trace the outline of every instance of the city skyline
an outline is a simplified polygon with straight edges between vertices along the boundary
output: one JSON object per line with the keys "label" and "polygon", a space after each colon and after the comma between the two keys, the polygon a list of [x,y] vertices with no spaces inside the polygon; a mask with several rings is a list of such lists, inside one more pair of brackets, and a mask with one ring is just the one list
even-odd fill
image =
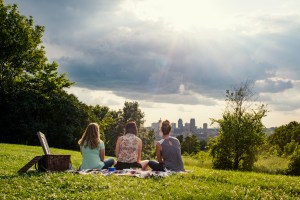
{"label": "city skyline", "polygon": [[[172,121],[169,120],[172,126],[173,129],[173,127],[178,128],[182,128],[186,126],[186,125],[196,127],[202,129],[206,126],[207,129],[209,127],[207,122],[203,122],[202,125],[203,126],[197,126],[196,119],[194,118],[189,119],[191,120],[184,122],[186,121],[183,121],[180,117],[176,122]],[[151,122],[151,126],[147,126],[147,127],[151,127],[159,125],[162,121],[167,120],[167,119],[160,119],[156,122]],[[183,126],[180,126],[180,122],[181,124]],[[191,121],[193,121],[192,123],[191,125]]]}

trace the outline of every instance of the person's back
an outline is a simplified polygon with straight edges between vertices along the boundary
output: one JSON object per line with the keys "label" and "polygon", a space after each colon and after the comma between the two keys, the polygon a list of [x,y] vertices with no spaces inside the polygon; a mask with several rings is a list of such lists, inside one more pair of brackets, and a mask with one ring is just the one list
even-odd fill
{"label": "person's back", "polygon": [[105,154],[105,147],[104,142],[100,139],[99,126],[97,123],[90,123],[87,127],[78,143],[80,146],[80,151],[82,155],[82,163],[80,167],[80,170],[91,169],[107,169],[113,165],[114,165],[115,161],[113,158],[109,158],[104,160]]}
{"label": "person's back", "polygon": [[141,161],[142,145],[142,140],[138,137],[137,136],[138,130],[135,122],[131,121],[126,124],[124,131],[125,135],[122,136],[118,138],[116,145],[115,151],[117,159],[117,163],[115,166],[116,169],[119,170],[131,168],[140,168],[144,169],[145,166],[147,166],[148,160],[144,161]]}
{"label": "person's back", "polygon": [[162,147],[162,156],[165,166],[168,170],[177,171],[184,171],[184,167],[181,155],[181,152],[180,143],[178,139],[170,136],[168,139],[163,139],[159,141]]}
{"label": "person's back", "polygon": [[117,158],[119,162],[131,163],[139,161],[138,160],[138,152],[139,138],[133,134],[129,133],[125,134],[127,135],[121,136],[120,140],[120,144],[119,153],[117,156]]}
{"label": "person's back", "polygon": [[100,144],[95,148],[93,148],[93,149],[88,146],[85,147],[84,144],[81,148],[82,158],[82,162],[81,169],[102,169],[104,166],[104,162],[100,160],[99,152],[104,148],[104,144],[102,140],[100,140]]}
{"label": "person's back", "polygon": [[157,161],[151,160],[147,163],[152,170],[157,171],[163,171],[167,170],[176,171],[185,171],[183,161],[181,155],[181,149],[179,140],[177,138],[170,136],[171,126],[169,120],[164,120],[166,121],[163,121],[161,126],[161,130],[163,134],[163,139],[156,143],[156,153]]}

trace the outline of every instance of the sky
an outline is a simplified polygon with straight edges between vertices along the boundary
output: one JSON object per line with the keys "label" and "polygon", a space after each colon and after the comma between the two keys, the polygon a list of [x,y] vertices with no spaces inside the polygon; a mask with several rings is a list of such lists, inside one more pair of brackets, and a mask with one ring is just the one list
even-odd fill
{"label": "sky", "polygon": [[65,73],[70,80],[76,84],[67,91],[78,97],[79,100],[89,105],[103,105],[115,110],[122,109],[125,101],[137,101],[141,109],[145,114],[145,126],[149,126],[160,119],[168,119],[176,124],[180,117],[184,123],[194,117],[197,127],[202,127],[205,122],[211,127],[217,127],[216,123],[210,126],[211,118],[220,119],[225,109],[226,90],[236,87],[247,81],[253,82],[253,91],[257,96],[258,103],[266,103],[269,111],[263,121],[265,127],[277,127],[293,121],[300,121],[300,0],[254,0],[250,1],[226,0],[112,0],[4,0],[5,4],[17,3],[21,15],[33,16],[35,24],[45,26],[43,42],[49,62],[56,61],[59,65],[59,73]]}

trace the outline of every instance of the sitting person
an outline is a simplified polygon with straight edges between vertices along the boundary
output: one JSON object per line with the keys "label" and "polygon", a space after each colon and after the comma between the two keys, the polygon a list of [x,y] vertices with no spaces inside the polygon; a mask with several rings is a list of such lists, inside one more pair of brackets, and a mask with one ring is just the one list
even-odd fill
{"label": "sitting person", "polygon": [[107,169],[115,164],[115,159],[111,158],[104,160],[105,152],[105,147],[104,142],[100,139],[99,128],[98,124],[96,123],[90,123],[87,127],[81,138],[78,142],[82,156],[82,163],[80,167],[80,170],[87,169]]}
{"label": "sitting person", "polygon": [[181,154],[180,142],[177,138],[170,136],[171,126],[169,120],[164,120],[166,121],[163,121],[161,126],[161,130],[163,134],[163,139],[160,140],[156,145],[156,153],[157,161],[151,160],[150,160],[148,164],[151,169],[155,171],[163,171],[167,170],[176,171],[185,171]]}
{"label": "sitting person", "polygon": [[142,161],[141,162],[142,145],[142,141],[137,135],[138,132],[137,127],[135,122],[131,121],[126,124],[124,131],[124,135],[118,138],[115,149],[115,153],[117,158],[117,162],[115,166],[116,170],[120,170],[132,168],[141,168],[143,171],[146,166],[147,166],[148,160]]}

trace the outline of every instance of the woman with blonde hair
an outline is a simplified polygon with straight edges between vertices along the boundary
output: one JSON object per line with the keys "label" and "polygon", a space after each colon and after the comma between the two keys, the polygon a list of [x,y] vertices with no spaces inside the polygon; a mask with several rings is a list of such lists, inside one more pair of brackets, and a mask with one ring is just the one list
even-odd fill
{"label": "woman with blonde hair", "polygon": [[104,160],[105,154],[105,147],[104,142],[100,139],[99,126],[97,123],[90,123],[87,127],[81,138],[78,142],[82,156],[82,163],[80,169],[80,170],[87,169],[107,169],[113,165],[114,165],[115,161],[113,158],[111,158]]}

